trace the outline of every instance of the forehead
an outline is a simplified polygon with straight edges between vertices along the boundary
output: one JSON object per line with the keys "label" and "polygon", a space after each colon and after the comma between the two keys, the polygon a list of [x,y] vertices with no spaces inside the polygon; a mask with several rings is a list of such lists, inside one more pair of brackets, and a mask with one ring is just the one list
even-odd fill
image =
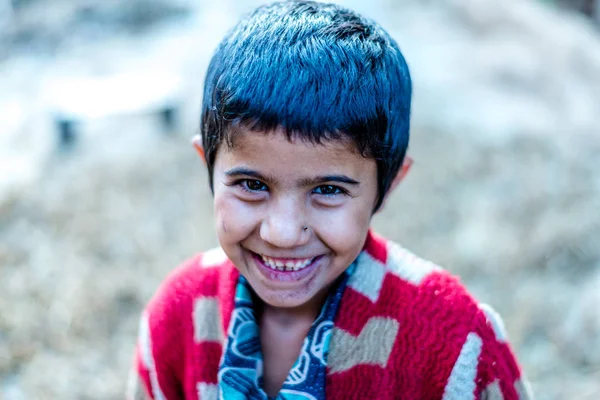
{"label": "forehead", "polygon": [[318,174],[335,172],[349,174],[359,177],[370,173],[377,168],[374,159],[361,156],[355,145],[349,138],[330,140],[325,140],[320,143],[314,143],[298,138],[289,139],[282,131],[277,130],[269,133],[241,130],[236,133],[232,146],[222,146],[217,155],[216,164],[226,164],[230,167],[242,165],[263,170],[269,170],[270,174],[276,176]]}

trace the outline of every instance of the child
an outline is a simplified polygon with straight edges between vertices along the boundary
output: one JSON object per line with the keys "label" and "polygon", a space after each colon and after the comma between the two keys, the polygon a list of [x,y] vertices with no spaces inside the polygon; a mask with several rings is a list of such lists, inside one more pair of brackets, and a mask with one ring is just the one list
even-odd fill
{"label": "child", "polygon": [[477,303],[452,275],[369,231],[371,218],[411,166],[405,155],[408,144],[412,79],[396,42],[379,25],[336,5],[295,0],[262,7],[241,21],[220,44],[208,68],[203,102],[201,142],[194,142],[208,168],[220,248],[198,255],[170,274],[142,314],[131,393],[133,399],[462,399],[525,399],[530,398],[498,316],[488,307]]}

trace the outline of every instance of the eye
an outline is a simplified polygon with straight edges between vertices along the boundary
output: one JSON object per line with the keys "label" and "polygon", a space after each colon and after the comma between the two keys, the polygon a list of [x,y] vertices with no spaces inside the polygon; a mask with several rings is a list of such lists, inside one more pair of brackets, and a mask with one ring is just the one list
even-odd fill
{"label": "eye", "polygon": [[322,185],[313,189],[313,193],[328,196],[332,196],[340,194],[346,194],[347,192],[343,189],[337,186],[331,185]]}
{"label": "eye", "polygon": [[259,180],[248,179],[244,179],[239,182],[243,189],[250,192],[254,192],[263,191],[267,190],[267,186],[262,182]]}

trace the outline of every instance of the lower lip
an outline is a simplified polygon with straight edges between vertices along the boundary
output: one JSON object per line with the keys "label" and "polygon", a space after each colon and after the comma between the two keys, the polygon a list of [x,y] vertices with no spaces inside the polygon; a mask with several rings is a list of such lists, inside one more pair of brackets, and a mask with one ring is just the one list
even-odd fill
{"label": "lower lip", "polygon": [[298,271],[277,271],[267,267],[260,256],[254,253],[251,253],[254,260],[261,274],[270,280],[278,282],[298,282],[310,276],[316,269],[319,262],[323,256],[316,256],[309,265]]}

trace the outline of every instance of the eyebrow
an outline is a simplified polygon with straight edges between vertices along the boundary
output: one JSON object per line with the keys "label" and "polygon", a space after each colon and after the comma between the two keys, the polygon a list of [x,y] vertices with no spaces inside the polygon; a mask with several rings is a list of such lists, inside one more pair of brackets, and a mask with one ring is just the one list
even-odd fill
{"label": "eyebrow", "polygon": [[[308,186],[330,182],[335,182],[353,185],[360,185],[360,182],[353,179],[345,175],[339,174],[334,174],[332,175],[321,175],[310,178],[304,178],[299,181],[301,186]],[[276,180],[271,177],[266,176],[254,170],[244,167],[235,167],[225,172],[225,175],[232,178],[243,176],[252,177],[267,182],[273,182]]]}
{"label": "eyebrow", "polygon": [[243,176],[247,176],[255,178],[264,181],[268,182],[272,182],[274,180],[271,178],[263,175],[257,171],[244,167],[235,167],[225,172],[225,175],[232,178]]}
{"label": "eyebrow", "polygon": [[348,184],[353,185],[358,185],[361,183],[345,175],[327,175],[317,176],[313,178],[305,178],[300,180],[301,186],[309,186],[317,184],[321,184],[329,182],[335,182]]}

